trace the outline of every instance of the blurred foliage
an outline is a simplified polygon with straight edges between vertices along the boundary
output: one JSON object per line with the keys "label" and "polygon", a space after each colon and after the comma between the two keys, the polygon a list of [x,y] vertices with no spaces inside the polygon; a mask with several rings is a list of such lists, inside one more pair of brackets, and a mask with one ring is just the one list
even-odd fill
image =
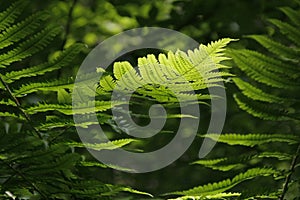
{"label": "blurred foliage", "polygon": [[[48,45],[45,51],[38,52],[36,56],[25,59],[20,63],[13,63],[13,67],[20,69],[24,66],[31,66],[46,61],[52,61],[65,49],[78,42],[87,45],[84,49],[74,57],[69,66],[51,73],[44,76],[43,80],[55,77],[59,78],[68,77],[74,77],[82,61],[92,48],[107,38],[121,32],[132,28],[149,26],[169,28],[186,34],[200,43],[206,44],[214,40],[226,37],[241,39],[240,42],[232,43],[231,48],[241,49],[245,47],[266,52],[263,48],[256,43],[242,38],[251,34],[264,34],[277,37],[276,27],[267,25],[267,18],[276,18],[284,21],[288,18],[276,8],[284,6],[294,8],[299,4],[293,0],[226,0],[163,0],[155,0],[151,1],[141,0],[112,0],[108,1],[102,0],[54,0],[42,1],[34,0],[29,3],[19,19],[23,19],[27,16],[40,10],[44,10],[50,15],[46,23],[58,26],[61,30],[60,34]],[[200,165],[188,165],[198,159],[198,152],[203,139],[198,137],[190,148],[179,160],[167,167],[158,171],[144,174],[133,174],[122,172],[108,168],[102,168],[92,167],[87,170],[79,167],[78,173],[83,177],[96,179],[106,183],[125,185],[156,195],[174,191],[181,191],[185,189],[225,179],[237,175],[236,170],[228,173],[218,172]],[[293,125],[285,121],[281,122],[265,121],[256,118],[240,110],[233,99],[233,94],[238,92],[238,88],[228,78],[226,84],[228,111],[223,133],[273,133],[280,134],[299,133],[299,124]],[[212,152],[208,155],[207,159],[211,159],[231,155],[254,154],[258,151],[242,146],[227,146],[219,142]],[[272,180],[267,178],[259,181],[252,180],[243,185],[233,188],[245,187],[249,188],[254,187],[263,189],[265,185],[273,185]],[[209,123],[210,113],[208,107],[202,107],[201,114],[200,134],[205,132]],[[287,194],[287,199],[299,198],[299,180],[293,180]],[[263,163],[257,161],[261,158],[254,158],[245,167],[260,167],[277,165],[276,161],[270,159]],[[21,103],[28,104],[45,100],[43,91],[24,98]],[[74,128],[70,128],[57,138],[62,141],[70,139],[79,141]],[[149,50],[145,50],[121,57],[127,60],[134,60],[138,57],[148,54]],[[270,148],[292,152],[293,148],[276,143]],[[144,149],[157,149],[162,143],[155,144],[144,142]],[[290,160],[283,160],[276,168],[289,169]],[[2,0],[0,4],[0,11],[5,10],[13,1],[6,1]],[[57,102],[57,95],[46,93],[48,101]],[[241,77],[246,78],[235,66],[231,71]],[[92,159],[85,150],[79,149],[78,153],[86,156],[87,159]],[[267,151],[268,146],[260,146],[260,151]],[[61,102],[64,91],[58,93]],[[36,77],[36,81],[40,81],[40,77]],[[249,195],[254,192],[249,189]],[[37,119],[41,116],[37,115]]]}

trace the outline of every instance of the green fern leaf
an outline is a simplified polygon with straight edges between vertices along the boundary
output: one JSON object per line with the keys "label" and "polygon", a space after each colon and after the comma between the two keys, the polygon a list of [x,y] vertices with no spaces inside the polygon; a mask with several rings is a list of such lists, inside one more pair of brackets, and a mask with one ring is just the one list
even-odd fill
{"label": "green fern leaf", "polygon": [[235,83],[245,96],[254,100],[257,100],[272,103],[282,103],[287,102],[290,100],[288,99],[282,98],[275,95],[269,94],[265,92],[258,88],[257,88],[250,84],[238,78],[233,78],[234,83]]}
{"label": "green fern leaf", "polygon": [[[277,58],[270,57],[256,51],[245,49],[236,50],[232,49],[227,49],[226,51],[229,56],[235,56],[242,55],[237,58],[242,60],[242,56],[246,57],[249,61],[243,59],[242,61],[247,64],[252,68],[263,73],[267,70],[267,71],[274,72],[278,72],[278,75],[283,76],[287,76],[294,79],[300,76],[299,71],[297,66],[291,64]],[[240,67],[243,71],[247,72],[245,67],[241,66],[237,66]]]}
{"label": "green fern leaf", "polygon": [[282,44],[271,39],[266,36],[258,35],[247,36],[255,40],[271,52],[280,57],[289,59],[292,61],[293,61],[297,60],[300,56],[300,49],[296,48],[287,47]]}
{"label": "green fern leaf", "polygon": [[10,117],[20,120],[24,121],[26,119],[22,116],[14,113],[6,112],[0,112],[0,117]]}
{"label": "green fern leaf", "polygon": [[104,75],[102,79],[101,77],[100,84],[101,88],[105,91],[113,91],[114,87],[115,89],[116,84],[112,76],[108,75],[105,76]]}
{"label": "green fern leaf", "polygon": [[213,195],[221,193],[228,190],[229,189],[244,181],[260,176],[264,176],[277,175],[278,171],[268,168],[255,168],[247,170],[245,173],[241,173],[237,175],[232,179],[228,179],[218,182],[211,184],[212,183],[205,185],[201,186],[190,189],[190,190],[168,193],[165,195],[170,195],[174,194],[175,195],[194,196],[198,196],[205,197],[209,195]]}
{"label": "green fern leaf", "polygon": [[29,167],[25,170],[23,171],[27,174],[42,175],[42,174],[51,173],[51,172],[54,173],[60,172],[62,170],[69,170],[73,168],[77,161],[79,161],[80,156],[78,154],[72,153],[74,154],[67,154],[59,158],[52,163],[47,163],[36,166]]}
{"label": "green fern leaf", "polygon": [[42,130],[44,131],[56,128],[60,128],[65,127],[63,128],[70,127],[79,127],[86,128],[91,125],[109,123],[107,122],[111,119],[111,115],[104,113],[96,113],[98,120],[96,121],[90,119],[89,115],[82,115],[81,122],[77,122],[75,123],[73,118],[63,118],[55,116],[47,116],[46,118],[46,122],[43,122],[39,125],[36,127],[40,130]]}
{"label": "green fern leaf", "polygon": [[300,46],[300,42],[299,37],[300,39],[299,27],[297,28],[289,24],[276,19],[269,19],[270,22],[278,27],[282,33],[283,34],[285,35],[292,41],[297,45]]}
{"label": "green fern leaf", "polygon": [[300,142],[299,137],[295,135],[279,134],[244,134],[246,135],[238,134],[220,134],[222,135],[214,134],[207,134],[202,137],[206,137],[212,139],[212,140],[224,143],[231,145],[240,145],[254,147],[252,146],[273,142],[282,142],[290,144],[296,144]]}
{"label": "green fern leaf", "polygon": [[0,49],[2,49],[19,41],[31,34],[36,30],[41,22],[41,21],[45,20],[47,15],[43,12],[38,12],[20,22],[8,28],[3,32],[1,32],[0,37]]}
{"label": "green fern leaf", "polygon": [[244,155],[236,157],[229,157],[213,159],[204,159],[193,162],[192,164],[199,164],[212,169],[215,170],[225,171],[229,171],[235,169],[239,169],[245,167],[248,162],[255,160],[253,159],[271,158],[275,158],[279,160],[291,160],[292,158],[293,157],[289,154],[280,152],[264,152],[260,153],[257,153],[248,155]]}
{"label": "green fern leaf", "polygon": [[50,62],[44,63],[36,66],[25,68],[21,70],[17,71],[13,71],[6,73],[4,77],[7,83],[10,83],[16,80],[18,80],[24,77],[31,77],[44,74],[55,70],[60,69],[68,65],[80,51],[84,48],[84,44],[74,44],[67,49],[62,52],[57,58]]}
{"label": "green fern leaf", "polygon": [[122,76],[129,71],[133,69],[133,68],[129,62],[125,61],[123,62],[115,62],[114,65],[113,69],[114,75],[118,80],[121,79]]}
{"label": "green fern leaf", "polygon": [[230,192],[228,193],[220,193],[213,195],[208,195],[204,197],[202,196],[186,196],[180,197],[173,199],[168,199],[171,200],[197,200],[214,199],[223,199],[231,197],[237,197],[241,196],[241,193],[235,193],[237,192],[232,193]]}
{"label": "green fern leaf", "polygon": [[68,104],[63,105],[59,104],[51,104],[43,103],[33,106],[26,108],[25,109],[28,114],[33,114],[41,112],[53,111],[57,111],[62,113],[66,115],[81,114],[85,114],[89,113],[106,111],[114,106],[122,104],[122,102],[99,101],[98,101],[90,101],[84,104],[78,105],[73,106]]}
{"label": "green fern leaf", "polygon": [[[253,58],[248,58],[253,56],[252,55],[248,55],[248,52],[244,53],[243,51],[233,50],[234,51],[229,50],[231,51],[227,51],[241,70],[245,72],[249,77],[260,83],[262,83],[273,87],[286,89],[290,90],[299,88],[300,86],[299,84],[295,84],[295,80],[292,80],[286,76],[282,74],[277,74],[268,70],[264,70],[264,63],[259,63],[257,64],[256,60],[253,60]],[[266,59],[264,62],[266,63],[270,61],[270,59]],[[273,66],[271,62],[269,68]],[[261,59],[263,59],[262,56]],[[292,74],[295,75],[295,73]]]}
{"label": "green fern leaf", "polygon": [[4,54],[0,55],[0,68],[8,65],[14,62],[19,61],[23,59],[36,53],[47,46],[52,39],[59,33],[60,29],[59,27],[55,27],[51,26],[47,28],[32,36],[27,40],[23,42],[17,47],[12,50],[11,50]]}
{"label": "green fern leaf", "polygon": [[[219,62],[229,59],[224,54],[224,47],[232,40],[227,38],[211,43],[207,47],[203,45],[193,51],[188,51],[188,54],[178,50],[176,53],[168,52],[168,54],[159,54],[158,59],[153,55],[148,55],[138,59],[138,70],[134,69],[129,62],[116,62],[113,67],[115,79],[119,80],[123,79],[122,83],[115,81],[113,77],[109,75],[104,76],[100,81],[100,90],[97,90],[97,93],[102,94],[106,92],[118,89],[121,91],[128,90],[136,91],[135,96],[139,98],[149,98],[160,102],[164,102],[169,105],[178,103],[177,97],[179,97],[188,103],[192,99],[198,98],[200,103],[206,103],[201,101],[207,99],[216,98],[202,93],[201,94],[200,90],[206,89],[210,87],[220,87],[219,81],[223,81],[223,77],[230,76],[232,74],[225,72],[216,72],[217,67],[224,68]],[[199,94],[189,94],[188,88],[193,91],[199,91],[199,92]],[[184,76],[185,81],[182,80]]]}
{"label": "green fern leaf", "polygon": [[3,12],[0,13],[0,31],[5,30],[9,25],[13,23],[18,16],[20,15],[23,10],[25,6],[25,2],[20,0],[16,2],[15,2]]}
{"label": "green fern leaf", "polygon": [[13,94],[17,97],[21,97],[28,94],[39,91],[58,91],[62,89],[72,89],[73,87],[73,79],[67,79],[63,80],[57,80],[45,82],[42,82],[30,83],[26,85],[22,85],[19,89],[15,90],[13,90]]}
{"label": "green fern leaf", "polygon": [[13,101],[9,99],[7,100],[2,99],[1,101],[0,99],[0,105],[12,106],[16,106],[16,103]]}
{"label": "green fern leaf", "polygon": [[73,142],[69,143],[68,144],[73,147],[81,147],[90,149],[98,151],[103,150],[111,150],[116,149],[137,141],[136,139],[122,139],[118,140],[110,141],[106,143],[98,143],[94,144],[86,143],[85,144],[81,143],[77,143]]}
{"label": "green fern leaf", "polygon": [[259,101],[255,101],[240,94],[236,94],[235,93],[234,98],[238,105],[241,109],[256,117],[266,120],[280,121],[284,121],[288,120],[295,119],[292,115],[294,113],[290,113],[289,109],[280,105],[276,104],[264,103]]}
{"label": "green fern leaf", "polygon": [[291,8],[287,7],[283,7],[279,9],[283,12],[284,12],[295,25],[300,26],[300,17],[299,10],[294,10]]}

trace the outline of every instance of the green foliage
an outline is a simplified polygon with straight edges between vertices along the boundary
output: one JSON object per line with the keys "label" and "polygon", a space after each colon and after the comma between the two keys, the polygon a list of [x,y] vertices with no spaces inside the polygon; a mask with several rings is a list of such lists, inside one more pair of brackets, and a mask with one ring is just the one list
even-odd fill
{"label": "green foliage", "polygon": [[[176,199],[210,199],[215,197],[210,195],[219,195],[216,199],[231,199],[231,195],[239,199],[288,199],[292,196],[295,199],[299,198],[299,193],[295,194],[295,189],[287,189],[299,183],[299,179],[292,175],[296,170],[299,164],[298,160],[300,147],[299,134],[287,130],[285,133],[278,133],[266,134],[258,133],[254,134],[250,133],[246,134],[212,134],[200,135],[226,145],[234,145],[232,155],[227,153],[222,157],[193,161],[193,165],[200,165],[209,169],[223,173],[232,174],[233,171],[239,171],[247,169],[247,171],[236,176],[231,179],[226,179],[222,181],[211,183],[180,192],[176,192],[168,193],[168,195],[177,195],[182,196]],[[300,37],[299,33],[300,15],[299,9],[295,10],[285,7],[281,9],[292,22],[285,22],[275,19],[271,19],[268,21],[278,28],[282,35],[276,36],[251,35],[247,37],[255,40],[268,51],[263,53],[254,50],[240,49],[228,49],[225,54],[232,58],[235,64],[244,74],[231,78],[241,92],[234,94],[234,98],[239,108],[254,116],[265,120],[280,121],[288,121],[293,130],[297,130],[297,125],[299,125],[299,95],[300,87],[299,77],[300,73],[299,69]],[[262,180],[257,177],[263,175],[275,175],[272,184],[260,187]],[[241,187],[235,187],[241,182],[254,177],[253,184],[250,183],[253,188]],[[270,164],[274,169],[252,168],[254,166],[265,166]],[[283,167],[284,163],[290,163],[290,167]],[[287,148],[279,148],[278,142]],[[242,151],[239,155],[233,151]]]}
{"label": "green foliage", "polygon": [[205,137],[207,137],[213,140],[231,145],[241,145],[248,146],[252,147],[256,145],[261,145],[266,143],[275,142],[284,142],[290,144],[296,144],[300,142],[299,137],[295,135],[279,134],[242,134],[244,135],[238,134],[220,134],[222,135],[214,134],[206,134]]}
{"label": "green foliage", "polygon": [[229,54],[237,65],[250,79],[247,81],[237,78],[233,79],[235,83],[243,93],[236,95],[235,98],[240,108],[259,118],[271,120],[299,120],[299,109],[297,106],[298,101],[294,94],[298,94],[300,90],[300,85],[299,78],[300,74],[299,67],[300,47],[299,22],[299,10],[292,10],[289,8],[282,8],[282,10],[292,22],[285,22],[275,19],[270,19],[269,22],[276,26],[283,35],[285,40],[277,41],[269,36],[255,35],[249,36],[268,50],[268,54],[261,53],[253,50],[230,50]]}
{"label": "green foliage", "polygon": [[[60,135],[68,131],[62,129],[49,131],[53,128],[66,128],[71,126],[65,122],[69,120],[68,115],[73,114],[71,103],[68,98],[71,94],[62,89],[73,89],[73,79],[64,80],[55,78],[52,82],[43,82],[36,78],[47,78],[49,74],[68,66],[72,65],[72,61],[85,46],[81,44],[75,44],[63,51],[54,59],[48,62],[31,67],[24,67],[20,69],[18,65],[26,65],[25,58],[32,57],[50,44],[60,32],[60,28],[53,25],[42,26],[47,16],[46,12],[39,12],[27,17],[18,23],[17,18],[24,13],[23,10],[25,6],[24,1],[19,1],[13,4],[0,14],[0,50],[1,84],[0,92],[1,96],[0,107],[1,111],[0,146],[0,189],[1,199],[82,199],[95,198],[108,199],[122,192],[132,193],[149,196],[149,194],[132,189],[128,187],[103,183],[99,180],[86,177],[78,172],[82,165],[84,155],[74,152],[73,147],[79,144],[69,139],[61,139]],[[46,93],[39,93],[43,98],[48,99],[49,103],[35,103],[31,106],[26,100],[27,95],[36,94],[43,91]],[[96,101],[97,110],[102,111],[106,110],[117,104],[103,101]],[[132,142],[131,138],[122,140],[113,141],[114,147],[120,147]],[[90,148],[105,149],[111,149],[110,143],[105,144],[91,144]],[[79,115],[88,112],[92,104],[88,102],[85,109],[78,110]],[[59,93],[58,98],[59,103],[55,99],[55,93]],[[59,112],[66,115],[63,118]],[[48,116],[51,111],[55,112]]]}
{"label": "green foliage", "polygon": [[[3,7],[0,13],[0,79],[0,199],[139,199],[153,196],[148,193],[139,191],[123,185],[132,184],[146,186],[154,191],[163,184],[165,170],[155,175],[155,181],[148,180],[149,175],[144,175],[139,183],[137,176],[128,176],[128,180],[124,180],[124,175],[111,169],[135,172],[131,169],[124,169],[119,166],[105,165],[94,160],[85,149],[100,151],[121,148],[139,152],[150,150],[169,141],[169,137],[180,119],[197,117],[178,113],[179,100],[189,103],[191,99],[197,98],[200,104],[209,105],[211,98],[218,98],[208,94],[208,88],[221,86],[217,84],[226,77],[228,81],[233,80],[239,92],[233,95],[238,106],[253,116],[287,125],[285,131],[271,129],[268,134],[253,130],[248,134],[233,130],[226,134],[202,134],[202,128],[197,139],[209,138],[219,143],[206,159],[197,160],[177,174],[180,181],[173,174],[167,185],[178,192],[170,192],[161,196],[179,199],[290,199],[299,198],[299,181],[294,174],[299,174],[299,148],[299,111],[300,73],[299,69],[300,43],[300,16],[299,11],[286,7],[279,8],[290,21],[281,21],[275,18],[269,20],[273,27],[269,29],[270,35],[253,35],[246,37],[253,39],[266,49],[261,51],[244,49],[224,49],[233,39],[225,38],[186,52],[179,51],[156,55],[148,54],[137,59],[137,70],[129,61],[115,62],[110,70],[105,71],[99,67],[95,72],[104,74],[96,87],[85,92],[93,94],[96,90],[96,100],[72,107],[71,95],[74,84],[74,72],[78,65],[76,58],[81,58],[82,51],[87,51],[86,45],[74,42],[80,40],[91,46],[111,35],[132,27],[148,25],[171,27],[191,35],[198,39],[216,39],[223,35],[238,36],[243,33],[254,31],[254,22],[246,23],[248,28],[242,27],[243,16],[250,13],[252,18],[252,9],[248,9],[236,13],[236,19],[229,19],[227,11],[222,2],[212,1],[208,3],[197,1],[134,2],[129,0],[126,5],[118,1],[72,1],[38,2],[30,8],[46,6],[51,12],[31,12],[26,1],[19,0],[13,3],[3,1]],[[154,143],[130,138],[114,124],[110,110],[128,102],[110,101],[112,90],[135,90],[129,105],[132,107],[131,116],[139,122],[147,122],[149,114],[137,110],[148,111],[148,104],[159,103],[169,110],[167,118],[169,122],[159,134],[165,138]],[[100,123],[105,128],[111,141],[103,144],[95,133],[93,142],[83,145],[77,137],[75,127],[87,128]],[[182,191],[184,186],[195,182],[202,182],[200,186]],[[251,3],[233,1],[233,5],[240,8]],[[214,12],[227,19],[220,21],[207,8],[213,8]],[[88,114],[96,111],[98,122],[91,120]],[[89,81],[93,73],[79,77],[81,81]],[[80,115],[82,122],[75,124],[72,115]],[[254,13],[260,13],[269,6],[258,3],[262,6]],[[228,68],[234,63],[242,73],[237,72]],[[67,24],[62,39],[61,28],[57,24]],[[243,117],[234,124],[248,124]],[[276,27],[281,34],[271,32]],[[205,10],[200,16],[197,9]],[[203,118],[209,118],[209,114],[205,113]],[[174,189],[179,183],[182,188]],[[186,162],[188,156],[185,156],[182,160]],[[60,50],[56,47],[61,41]],[[239,33],[233,29],[242,29]],[[250,6],[258,7],[256,3]],[[227,94],[231,96],[231,89]]]}
{"label": "green foliage", "polygon": [[239,174],[234,177],[231,179],[227,179],[222,181],[193,188],[189,190],[178,192],[174,192],[167,194],[169,195],[171,194],[189,196],[196,196],[196,198],[203,198],[209,196],[207,195],[212,195],[219,194],[227,190],[244,181],[250,179],[252,179],[258,176],[262,176],[277,175],[278,173],[276,170],[264,168],[254,168],[248,170],[244,173]]}
{"label": "green foliage", "polygon": [[[191,50],[186,53],[178,50],[175,54],[172,52],[168,52],[167,56],[164,54],[159,54],[157,59],[154,55],[150,54],[144,57],[138,59],[138,69],[134,69],[129,62],[115,62],[113,68],[114,78],[109,75],[100,80],[100,89],[96,91],[101,94],[107,91],[118,90],[131,90],[136,91],[138,97],[148,97],[162,103],[173,104],[178,102],[178,98],[183,101],[187,101],[187,102],[195,97],[201,100],[206,100],[211,98],[210,95],[206,95],[202,90],[212,87],[220,87],[218,82],[224,79],[221,77],[231,76],[230,73],[219,71],[215,71],[228,67],[220,63],[228,58],[224,56],[224,48],[232,39],[227,38],[212,43],[207,46],[202,45],[198,48],[192,51]],[[189,94],[190,90],[196,91],[196,94]],[[116,85],[117,80],[121,82]]]}
{"label": "green foliage", "polygon": [[[74,109],[71,103],[71,94],[74,78],[56,78],[49,82],[47,77],[52,77],[57,71],[72,65],[73,58],[77,56],[85,46],[81,44],[75,44],[62,51],[53,59],[44,63],[20,68],[19,65],[28,65],[23,59],[33,57],[52,42],[60,32],[59,28],[53,25],[42,26],[48,15],[43,12],[39,12],[29,16],[20,22],[17,21],[18,15],[22,14],[18,7],[21,3],[17,2],[2,13],[3,18],[7,18],[6,14],[12,16],[5,24],[1,23],[2,30],[0,38],[2,51],[0,55],[1,77],[1,92],[3,96],[0,102],[1,115],[3,119],[1,133],[1,175],[1,194],[6,197],[28,198],[32,199],[111,198],[115,195],[126,196],[119,192],[126,192],[144,195],[150,194],[138,191],[128,187],[106,184],[96,179],[91,179],[85,175],[90,169],[111,167],[117,170],[119,166],[107,166],[93,161],[85,154],[79,155],[82,147],[99,151],[104,150],[109,150],[137,143],[136,139],[122,138],[106,143],[92,143],[84,145],[72,138],[68,139],[62,135],[72,133],[74,126],[87,127],[96,123],[89,121],[89,116],[84,114],[96,111],[101,123],[111,125],[111,117],[108,110],[123,103],[107,100],[88,101]],[[225,47],[232,39],[223,39],[206,46],[202,45],[197,49],[185,53],[180,51],[161,54],[156,58],[153,54],[138,59],[140,75],[136,73],[128,62],[115,62],[113,76],[107,75],[100,80],[97,90],[98,97],[104,97],[118,86],[116,82],[125,79],[129,84],[124,87],[134,88],[143,85],[137,91],[135,98],[148,99],[169,105],[178,103],[178,96],[188,102],[191,96],[185,88],[189,87],[198,92],[193,95],[203,101],[211,98],[205,91],[208,87],[220,86],[216,84],[224,77],[232,74],[225,72],[215,72],[216,69],[228,68],[220,62],[228,59],[224,54]],[[74,114],[82,115],[86,120],[80,124],[75,124],[70,115]],[[30,103],[27,99],[30,94],[47,100]],[[168,114],[169,119],[175,118],[194,117],[177,114]],[[12,123],[20,123],[20,128],[16,130],[11,130]],[[132,113],[135,116],[148,118],[147,115]],[[174,86],[170,92],[167,88],[166,84]],[[82,80],[89,81],[88,73]],[[86,173],[78,173],[82,167]],[[181,75],[185,78],[185,83],[180,79]],[[119,88],[123,90],[127,88]]]}

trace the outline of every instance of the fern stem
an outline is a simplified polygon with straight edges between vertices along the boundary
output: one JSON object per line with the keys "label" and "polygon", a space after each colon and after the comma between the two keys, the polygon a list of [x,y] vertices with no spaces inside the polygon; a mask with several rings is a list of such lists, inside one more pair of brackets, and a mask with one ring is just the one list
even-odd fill
{"label": "fern stem", "polygon": [[3,163],[9,168],[21,177],[24,179],[22,180],[24,180],[30,184],[33,189],[34,187],[34,191],[35,189],[43,198],[44,199],[48,199],[47,195],[46,195],[33,183],[21,172],[13,167],[8,163],[7,164],[4,160],[0,159],[1,162]]}
{"label": "fern stem", "polygon": [[56,140],[61,136],[65,134],[65,132],[71,127],[67,127],[65,128],[59,133],[51,139],[48,141],[48,143],[49,145],[53,143],[54,143],[55,139]]}
{"label": "fern stem", "polygon": [[281,195],[280,200],[284,200],[284,197],[288,189],[288,186],[292,176],[292,174],[294,171],[295,167],[297,163],[297,159],[299,158],[300,148],[300,143],[297,148],[297,150],[295,156],[293,158],[292,163],[291,161],[290,171],[285,180],[284,187],[283,185],[283,190]]}
{"label": "fern stem", "polygon": [[4,86],[6,90],[9,94],[12,99],[13,99],[16,104],[18,108],[24,116],[26,120],[27,120],[29,125],[39,138],[39,139],[43,139],[43,138],[41,134],[32,124],[30,117],[23,109],[20,103],[16,97],[14,96],[7,83],[3,80],[2,76],[0,76],[0,80],[1,82]]}
{"label": "fern stem", "polygon": [[77,0],[73,0],[72,4],[68,13],[68,16],[66,25],[65,34],[62,44],[61,49],[64,49],[64,47],[67,41],[67,38],[70,32],[72,21],[72,19],[73,11],[77,2]]}

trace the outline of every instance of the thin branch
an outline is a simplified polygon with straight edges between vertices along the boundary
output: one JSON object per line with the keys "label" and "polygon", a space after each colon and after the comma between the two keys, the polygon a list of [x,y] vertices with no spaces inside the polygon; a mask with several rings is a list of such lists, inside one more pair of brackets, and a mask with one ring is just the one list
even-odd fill
{"label": "thin branch", "polygon": [[48,141],[49,145],[51,144],[57,139],[64,134],[65,134],[65,132],[71,127],[67,127],[65,128],[59,133],[50,140]]}
{"label": "thin branch", "polygon": [[48,199],[47,195],[43,194],[43,192],[33,183],[22,173],[18,170],[13,167],[9,164],[4,161],[5,160],[0,159],[0,161],[4,163],[7,166],[13,171],[14,171],[14,173],[19,175],[21,177],[33,187],[43,198],[44,199]]}
{"label": "thin branch", "polygon": [[7,83],[3,80],[2,76],[0,76],[0,80],[1,82],[4,86],[6,90],[10,96],[14,101],[16,104],[18,108],[24,116],[32,130],[33,130],[40,139],[44,139],[43,138],[41,134],[32,124],[32,122],[29,115],[24,111],[20,103],[16,97],[14,96]]}
{"label": "thin branch", "polygon": [[295,156],[294,156],[290,167],[290,171],[285,180],[285,182],[283,188],[282,194],[280,198],[280,200],[284,200],[284,197],[288,189],[288,186],[290,181],[296,165],[297,163],[297,159],[299,158],[300,148],[300,143],[297,148],[297,150]]}
{"label": "thin branch", "polygon": [[72,17],[75,6],[78,0],[73,0],[73,1],[68,14],[67,22],[65,30],[65,34],[61,48],[62,49],[64,49],[64,47],[67,41],[67,38],[70,32],[72,21]]}

